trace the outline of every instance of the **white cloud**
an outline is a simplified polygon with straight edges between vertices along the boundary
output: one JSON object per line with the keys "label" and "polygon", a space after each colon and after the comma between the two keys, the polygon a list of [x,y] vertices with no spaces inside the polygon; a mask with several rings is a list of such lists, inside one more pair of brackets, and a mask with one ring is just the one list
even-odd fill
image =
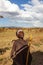
{"label": "white cloud", "polygon": [[32,0],[32,4],[35,5],[40,5],[40,4],[39,0]]}
{"label": "white cloud", "polygon": [[[33,5],[25,4],[21,4],[22,7],[24,7],[24,10],[21,10],[17,4],[13,3],[12,3],[8,0],[0,0],[0,15],[5,15],[3,16],[7,17],[11,19],[11,21],[17,20],[15,21],[20,21],[20,20],[25,22],[23,23],[32,23],[34,27],[35,25],[36,27],[39,26],[39,28],[42,24],[43,20],[43,3],[42,3],[38,0],[32,0],[31,3]],[[43,26],[42,25],[42,27],[43,27]]]}
{"label": "white cloud", "polygon": [[[43,23],[43,4],[38,0],[32,0],[31,3],[33,5],[25,4],[20,6],[23,6],[25,11],[29,13],[28,15],[29,15],[33,18],[31,19],[30,17],[31,21],[29,22],[33,23],[33,25],[37,27],[38,25],[40,27]],[[42,27],[43,27],[43,26],[42,25]]]}
{"label": "white cloud", "polygon": [[37,21],[32,24],[36,27],[43,27],[43,24],[39,21]]}
{"label": "white cloud", "polygon": [[8,0],[0,0],[0,11],[2,11],[7,12],[5,11],[11,12],[15,12],[19,11],[19,9],[18,5],[13,3],[13,4]]}

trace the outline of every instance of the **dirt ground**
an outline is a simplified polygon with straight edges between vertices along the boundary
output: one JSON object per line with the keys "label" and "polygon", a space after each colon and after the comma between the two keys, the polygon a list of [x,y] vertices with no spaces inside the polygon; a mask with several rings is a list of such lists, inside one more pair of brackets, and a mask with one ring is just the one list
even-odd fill
{"label": "dirt ground", "polygon": [[[30,44],[30,51],[32,55],[33,59],[32,60],[32,64],[30,65],[43,65],[43,28],[30,28],[32,29],[29,28],[27,29],[23,29],[24,33],[24,39],[28,41]],[[16,31],[19,29],[16,28],[0,28],[0,50],[1,50],[3,51],[0,51],[0,65],[12,65],[12,61],[13,62],[11,58],[10,59],[10,55],[12,47],[13,43],[12,45],[12,40],[13,40],[17,39],[16,35]],[[28,40],[31,39],[30,41]],[[3,50],[3,49],[4,49],[5,50]]]}

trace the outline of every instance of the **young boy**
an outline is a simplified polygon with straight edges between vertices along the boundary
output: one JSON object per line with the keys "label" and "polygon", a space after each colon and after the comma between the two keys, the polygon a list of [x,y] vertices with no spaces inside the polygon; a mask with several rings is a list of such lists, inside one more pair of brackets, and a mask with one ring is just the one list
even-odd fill
{"label": "young boy", "polygon": [[[27,58],[27,55],[28,53],[27,53],[29,50],[28,42],[25,40],[24,39],[24,34],[23,30],[19,30],[16,32],[16,36],[19,38],[17,40],[13,41],[13,46],[11,52],[11,57],[13,60],[13,65],[26,65],[26,64],[27,60],[26,62]],[[31,52],[29,52],[28,61],[28,65],[31,65],[32,57],[30,53]]]}

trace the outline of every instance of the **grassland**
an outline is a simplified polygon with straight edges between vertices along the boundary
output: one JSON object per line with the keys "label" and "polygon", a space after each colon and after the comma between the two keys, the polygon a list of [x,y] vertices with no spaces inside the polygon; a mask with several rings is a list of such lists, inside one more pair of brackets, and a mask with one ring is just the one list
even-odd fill
{"label": "grassland", "polygon": [[[23,28],[22,29],[24,32],[24,39],[30,42],[28,43],[31,43],[30,48],[30,52],[31,52],[33,57],[32,64],[33,65],[43,65],[43,28],[26,28],[28,29]],[[20,28],[0,28],[0,49],[5,49],[5,51],[1,54],[0,55],[0,65],[12,65],[12,60],[10,58],[10,54],[12,47],[13,43],[12,45],[12,40],[16,40],[17,39],[16,35],[16,31]],[[29,41],[29,38],[32,37],[31,41]]]}

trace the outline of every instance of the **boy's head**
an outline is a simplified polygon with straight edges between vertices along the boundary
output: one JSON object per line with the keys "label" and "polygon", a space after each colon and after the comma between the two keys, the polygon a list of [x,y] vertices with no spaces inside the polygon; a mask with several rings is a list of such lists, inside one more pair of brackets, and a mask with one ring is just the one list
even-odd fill
{"label": "boy's head", "polygon": [[16,33],[16,36],[19,38],[23,39],[24,35],[24,34],[23,30],[19,29]]}

